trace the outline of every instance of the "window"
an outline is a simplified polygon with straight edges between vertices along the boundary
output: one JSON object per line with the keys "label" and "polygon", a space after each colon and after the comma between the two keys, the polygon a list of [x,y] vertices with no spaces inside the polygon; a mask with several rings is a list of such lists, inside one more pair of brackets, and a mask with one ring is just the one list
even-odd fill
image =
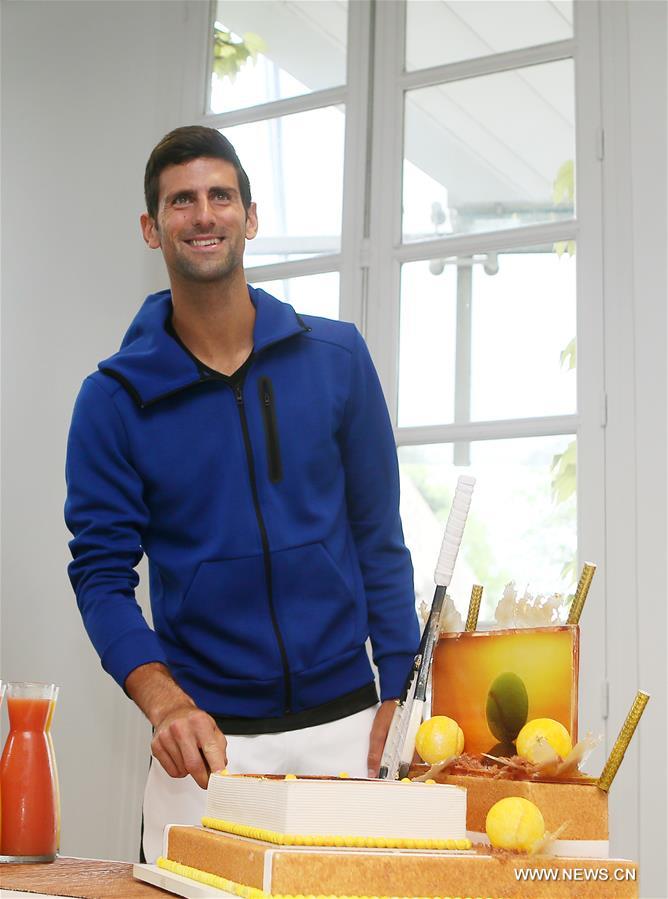
{"label": "window", "polygon": [[587,110],[585,57],[597,30],[587,4],[556,2],[411,0],[392,2],[244,2],[221,0],[214,5],[211,38],[211,80],[205,121],[226,132],[247,166],[259,207],[260,235],[246,248],[249,280],[290,301],[299,311],[354,320],[363,331],[377,364],[395,428],[402,482],[402,518],[415,565],[417,601],[431,602],[434,566],[457,474],[470,472],[479,478],[465,541],[450,592],[464,616],[473,582],[485,586],[481,620],[489,619],[507,581],[534,593],[573,592],[578,577],[578,539],[587,530],[577,504],[601,500],[579,468],[576,493],[576,459],[586,460],[585,476],[602,463],[592,415],[602,388],[597,350],[581,338],[596,325],[596,302],[584,306],[584,285],[591,294],[594,245],[579,220],[581,206],[595,215],[595,195],[575,196],[577,151],[582,139],[575,126]]}
{"label": "window", "polygon": [[249,280],[293,304],[300,312],[338,318],[339,308],[345,131],[346,127],[348,3],[337,1],[275,3],[271,0],[250,3],[239,0],[221,0],[213,5],[207,123],[220,128],[233,143],[249,174],[253,195],[258,200],[259,236],[247,245],[246,262]]}

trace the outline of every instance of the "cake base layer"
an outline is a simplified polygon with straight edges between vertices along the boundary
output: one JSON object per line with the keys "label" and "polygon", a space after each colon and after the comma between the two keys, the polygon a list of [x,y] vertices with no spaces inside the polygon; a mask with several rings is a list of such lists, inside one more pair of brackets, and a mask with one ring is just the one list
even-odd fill
{"label": "cake base layer", "polygon": [[[255,840],[215,833],[196,827],[174,826],[167,831],[165,853],[169,862],[224,879],[229,884],[242,885],[272,896],[366,896],[419,897],[476,896],[533,899],[538,896],[548,899],[571,899],[575,895],[594,899],[631,899],[638,896],[636,865],[627,861],[516,855],[385,850],[368,850],[278,847]],[[182,873],[184,869],[168,865],[169,869]]]}
{"label": "cake base layer", "polygon": [[[467,790],[467,831],[469,837],[475,844],[485,832],[485,822],[488,811],[496,802],[510,796],[519,796],[532,802],[540,809],[548,832],[553,833],[564,827],[551,850],[553,854],[582,857],[607,858],[609,853],[608,834],[608,794],[593,783],[557,783],[514,780],[467,775],[451,775],[443,773],[435,775],[436,781],[462,787]],[[427,769],[415,767],[410,776],[414,777]]]}

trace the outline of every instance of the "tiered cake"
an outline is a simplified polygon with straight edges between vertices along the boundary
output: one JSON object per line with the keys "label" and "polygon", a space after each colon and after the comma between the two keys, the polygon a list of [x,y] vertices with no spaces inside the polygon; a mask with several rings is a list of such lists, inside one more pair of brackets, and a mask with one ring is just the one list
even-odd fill
{"label": "tiered cake", "polygon": [[[252,899],[295,896],[362,897],[437,897],[442,896],[571,897],[575,894],[594,897],[636,897],[635,866],[620,861],[554,858],[472,851],[465,837],[466,792],[457,786],[439,784],[323,778],[246,777],[217,774],[210,778],[204,827],[171,826],[165,834],[165,851],[157,866],[174,881],[152,881],[178,893],[180,877],[207,886],[206,897],[218,895],[218,890]],[[535,871],[551,871],[537,890]]]}
{"label": "tiered cake", "polygon": [[[464,754],[427,770],[417,765],[410,774],[423,782],[301,777],[211,775],[202,827],[172,826],[166,830],[164,852],[157,871],[138,870],[137,876],[187,897],[233,894],[253,899],[300,897],[387,897],[502,896],[508,899],[638,897],[637,866],[629,861],[608,859],[607,790],[648,697],[640,693],[600,779],[583,776],[576,763],[551,766],[517,757],[522,728],[546,720],[564,731],[569,741],[577,742],[578,619],[586,593],[583,574],[576,598],[578,611],[569,624],[475,633],[475,622],[463,633],[442,633],[434,654],[432,714],[447,716],[464,737]],[[515,808],[530,804],[548,836],[530,844],[533,853],[493,849],[487,837],[491,809],[508,798]],[[200,883],[204,892],[192,892]]]}

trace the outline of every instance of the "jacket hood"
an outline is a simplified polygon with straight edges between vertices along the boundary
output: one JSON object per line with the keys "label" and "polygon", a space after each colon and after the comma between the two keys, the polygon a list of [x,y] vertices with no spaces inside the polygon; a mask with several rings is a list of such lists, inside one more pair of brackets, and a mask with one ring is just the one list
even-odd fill
{"label": "jacket hood", "polygon": [[[99,370],[121,382],[141,407],[145,406],[205,379],[197,362],[171,333],[169,327],[172,311],[171,290],[164,290],[147,297],[125,335],[118,352],[98,364]],[[256,310],[253,339],[254,343],[253,352],[258,353],[272,344],[309,330],[292,307],[262,290],[248,285],[249,295]]]}

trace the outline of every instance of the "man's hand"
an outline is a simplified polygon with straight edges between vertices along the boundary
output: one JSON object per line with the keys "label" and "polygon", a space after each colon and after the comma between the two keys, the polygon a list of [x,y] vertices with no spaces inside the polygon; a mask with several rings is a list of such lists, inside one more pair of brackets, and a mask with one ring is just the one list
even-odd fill
{"label": "man's hand", "polygon": [[226,751],[227,741],[217,726],[213,718],[203,711],[193,706],[185,706],[172,711],[156,726],[151,745],[151,752],[171,777],[181,778],[190,774],[201,788],[206,789],[210,773],[225,768],[227,760]]}
{"label": "man's hand", "polygon": [[368,776],[375,779],[378,775],[383,751],[386,739],[394,713],[397,705],[396,700],[391,699],[382,702],[375,716],[370,735],[368,759]]}
{"label": "man's hand", "polygon": [[180,778],[190,774],[203,790],[207,787],[210,772],[225,768],[227,761],[226,751],[227,741],[212,717],[196,706],[194,702],[178,685],[164,665],[157,663],[148,663],[133,670],[124,682],[126,691],[144,713],[154,727],[154,734],[151,746],[152,753],[170,776]]}

